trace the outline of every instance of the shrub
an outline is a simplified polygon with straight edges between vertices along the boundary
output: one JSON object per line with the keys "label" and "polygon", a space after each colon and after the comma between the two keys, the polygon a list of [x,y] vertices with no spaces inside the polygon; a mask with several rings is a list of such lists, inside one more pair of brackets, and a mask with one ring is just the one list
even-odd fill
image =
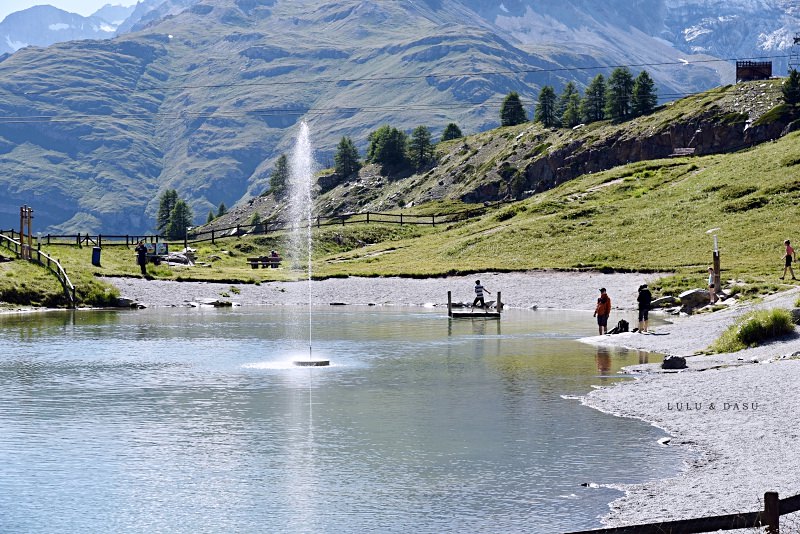
{"label": "shrub", "polygon": [[772,339],[792,333],[795,329],[790,312],[784,309],[774,309],[772,310],[760,310],[747,315],[728,328],[722,335],[710,348],[714,352],[735,352],[749,347],[753,347]]}

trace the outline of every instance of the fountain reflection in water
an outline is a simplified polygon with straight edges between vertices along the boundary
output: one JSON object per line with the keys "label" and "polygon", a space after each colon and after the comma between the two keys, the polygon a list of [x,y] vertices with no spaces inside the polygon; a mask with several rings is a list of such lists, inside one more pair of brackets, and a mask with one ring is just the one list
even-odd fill
{"label": "fountain reflection in water", "polygon": [[312,303],[312,290],[311,285],[312,275],[313,178],[315,171],[315,165],[308,124],[304,120],[300,126],[300,131],[296,141],[290,165],[289,194],[289,213],[292,226],[290,241],[290,255],[291,263],[294,268],[302,269],[305,262],[307,273],[308,299],[308,359],[295,361],[294,365],[307,366],[328,366],[330,361],[313,358],[312,343],[312,321],[311,317]]}

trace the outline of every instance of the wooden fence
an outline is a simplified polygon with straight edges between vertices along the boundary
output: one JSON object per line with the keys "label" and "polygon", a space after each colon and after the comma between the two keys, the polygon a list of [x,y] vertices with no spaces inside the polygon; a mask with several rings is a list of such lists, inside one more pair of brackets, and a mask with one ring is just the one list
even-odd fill
{"label": "wooden fence", "polygon": [[[59,262],[40,250],[30,250],[30,261],[34,262],[46,268],[56,276],[62,286],[70,308],[76,307],[76,299],[75,288],[63,267]],[[22,246],[21,242],[0,233],[0,243],[20,257],[22,256]]]}
{"label": "wooden fence", "polygon": [[[253,234],[261,235],[292,229],[293,223],[286,221],[267,221],[254,225],[241,225],[197,231],[189,230],[182,240],[168,240],[164,235],[150,235],[70,234],[64,235],[50,234],[37,236],[39,243],[46,246],[65,245],[88,246],[131,246],[141,241],[154,243],[163,242],[181,242],[185,245],[209,241],[214,242],[218,239]],[[449,224],[485,215],[490,208],[497,207],[500,203],[483,205],[482,207],[450,213],[426,215],[397,214],[376,212],[349,213],[315,218],[311,221],[314,227],[343,226],[354,224],[377,224],[426,225]],[[0,231],[13,240],[19,233],[13,230]]]}
{"label": "wooden fence", "polygon": [[698,534],[726,530],[747,529],[764,527],[767,534],[779,534],[780,526],[780,516],[800,511],[800,495],[779,500],[778,492],[767,492],[764,496],[764,510],[753,512],[656,523],[573,532],[568,534]]}

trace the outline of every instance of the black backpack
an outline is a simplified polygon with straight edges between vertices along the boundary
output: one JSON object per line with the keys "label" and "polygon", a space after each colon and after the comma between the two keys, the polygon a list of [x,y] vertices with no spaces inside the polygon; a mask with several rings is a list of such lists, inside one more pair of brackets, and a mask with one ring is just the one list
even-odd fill
{"label": "black backpack", "polygon": [[610,334],[617,334],[629,331],[629,324],[625,319],[621,319],[613,329],[608,332]]}

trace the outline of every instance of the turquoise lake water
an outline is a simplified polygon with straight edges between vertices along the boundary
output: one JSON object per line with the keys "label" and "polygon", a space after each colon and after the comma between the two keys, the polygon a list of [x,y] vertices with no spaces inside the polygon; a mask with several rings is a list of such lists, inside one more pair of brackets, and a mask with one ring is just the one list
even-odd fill
{"label": "turquoise lake water", "polygon": [[0,532],[228,533],[455,532],[554,532],[601,527],[598,518],[620,493],[610,489],[581,487],[581,483],[631,483],[673,475],[681,465],[656,443],[665,434],[641,422],[608,416],[567,398],[613,382],[619,367],[647,360],[646,354],[591,347],[575,340],[596,333],[591,313],[508,310],[501,320],[449,320],[440,308],[319,307],[311,311],[313,356],[332,360],[329,368],[297,368],[291,361],[308,357],[307,311],[282,306],[224,309],[158,309],[127,312],[69,312],[0,316]]}

